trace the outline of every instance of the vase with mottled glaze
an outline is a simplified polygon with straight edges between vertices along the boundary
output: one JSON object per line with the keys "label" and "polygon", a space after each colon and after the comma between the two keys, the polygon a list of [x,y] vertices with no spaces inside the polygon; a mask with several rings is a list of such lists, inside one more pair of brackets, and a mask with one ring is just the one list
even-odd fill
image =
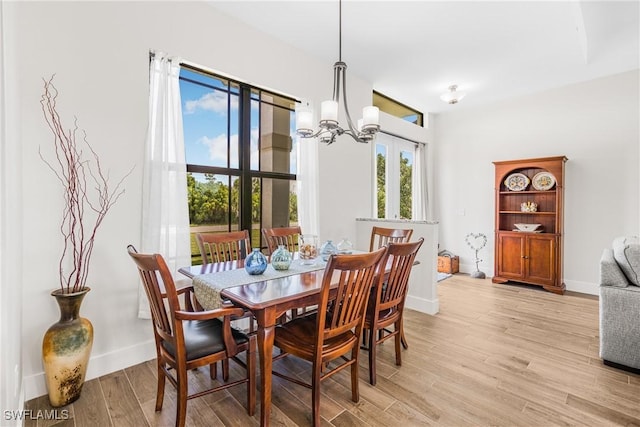
{"label": "vase with mottled glaze", "polygon": [[67,405],[77,400],[80,396],[84,381],[93,342],[93,327],[88,319],[80,317],[79,313],[81,304],[84,297],[91,289],[86,286],[83,290],[72,293],[64,293],[60,288],[51,293],[55,298],[60,310],[60,319],[47,330],[43,339],[42,352],[45,377],[51,407],[59,407]]}

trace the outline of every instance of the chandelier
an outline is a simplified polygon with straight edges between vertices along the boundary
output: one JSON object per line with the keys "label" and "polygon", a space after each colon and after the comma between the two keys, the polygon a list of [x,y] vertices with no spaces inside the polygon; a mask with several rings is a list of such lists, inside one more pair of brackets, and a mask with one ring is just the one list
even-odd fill
{"label": "chandelier", "polygon": [[[296,133],[303,138],[319,138],[322,143],[332,144],[338,136],[345,134],[351,136],[356,142],[367,143],[372,140],[380,128],[379,123],[379,109],[374,106],[363,107],[363,116],[354,125],[349,112],[347,101],[346,71],[347,67],[346,63],[342,61],[342,1],[339,0],[339,59],[334,65],[333,100],[322,101],[321,106],[321,117],[316,131],[312,129],[313,115],[310,110],[301,110],[296,113]],[[347,129],[342,128],[338,121],[338,111],[340,98],[342,100],[347,120]]]}

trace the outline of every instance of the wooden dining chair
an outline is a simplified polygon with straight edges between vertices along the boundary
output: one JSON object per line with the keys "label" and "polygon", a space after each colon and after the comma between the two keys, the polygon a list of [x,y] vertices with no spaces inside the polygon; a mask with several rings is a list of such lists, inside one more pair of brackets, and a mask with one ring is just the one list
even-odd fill
{"label": "wooden dining chair", "polygon": [[[311,382],[307,383],[273,370],[273,374],[312,390],[312,414],[314,427],[320,425],[320,382],[347,367],[351,367],[352,400],[357,403],[359,399],[358,382],[358,358],[364,318],[371,288],[380,262],[388,248],[383,248],[374,252],[352,255],[332,255],[325,268],[317,311],[310,315],[298,317],[275,328],[274,344],[282,350],[282,354],[276,356],[273,360],[292,355],[311,362],[312,366]],[[329,362],[339,359],[339,364],[329,367]],[[332,288],[336,290],[335,298],[330,297]]]}
{"label": "wooden dining chair", "polygon": [[202,258],[202,263],[205,264],[230,261],[244,259],[251,251],[251,242],[249,233],[246,229],[240,231],[236,231],[217,233],[196,233],[196,239]]}
{"label": "wooden dining chair", "polygon": [[[201,255],[203,265],[214,263],[232,261],[245,259],[251,251],[251,242],[248,230],[235,231],[215,233],[211,232],[205,233],[196,233],[196,239]],[[232,320],[248,319],[249,325],[249,332],[253,333],[255,329],[253,316],[251,312],[245,311],[243,315],[235,318]],[[229,365],[227,360],[222,360],[222,366],[223,378],[226,380],[229,374]],[[196,309],[201,309],[201,306],[196,302]]]}
{"label": "wooden dining chair", "polygon": [[[266,242],[270,261],[271,254],[277,249],[279,245],[284,245],[289,252],[294,253],[298,252],[298,238],[302,233],[300,226],[293,226],[289,227],[262,228],[262,231],[265,242]],[[301,314],[307,313],[309,309],[305,307],[301,308],[293,308],[290,312],[290,317],[294,318]]]}
{"label": "wooden dining chair", "polygon": [[[157,364],[157,390],[155,410],[160,411],[163,405],[166,378],[177,389],[176,427],[185,426],[187,404],[186,400],[246,383],[247,393],[247,408],[249,415],[254,415],[256,399],[255,389],[256,339],[255,335],[247,335],[230,327],[231,316],[243,315],[243,309],[235,307],[225,307],[208,311],[187,311],[180,306],[178,295],[172,276],[162,256],[158,254],[139,254],[132,245],[128,245],[128,252],[138,269],[149,302],[156,346]],[[223,383],[210,389],[188,394],[189,384],[187,375],[189,371],[208,364],[211,378],[215,379],[215,363],[230,358],[246,369],[246,377],[237,380]],[[246,352],[246,363],[237,357],[241,352]],[[170,371],[175,369],[175,376]]]}
{"label": "wooden dining chair", "polygon": [[413,232],[413,229],[396,229],[373,226],[371,234],[369,251],[372,251],[381,247],[386,246],[390,243],[401,243],[409,241]]}
{"label": "wooden dining chair", "polygon": [[[373,226],[372,229],[370,241],[370,251],[381,247],[386,246],[390,243],[401,243],[409,241],[413,233],[413,229],[400,229],[388,228]],[[402,346],[406,349],[408,349],[408,344],[403,331],[401,334],[401,340]]]}
{"label": "wooden dining chair", "polygon": [[[403,327],[403,311],[408,288],[408,280],[418,251],[424,242],[424,238],[420,238],[418,241],[405,243],[389,243],[387,252],[381,263],[388,272],[376,286],[371,295],[365,318],[364,328],[368,343],[369,357],[369,372],[371,385],[376,385],[376,346],[393,337],[395,338],[395,349],[396,365],[401,366],[401,342]],[[389,328],[393,325],[393,329]]]}
{"label": "wooden dining chair", "polygon": [[302,234],[301,227],[299,226],[293,226],[289,227],[263,228],[262,232],[270,255],[277,249],[279,245],[284,245],[288,251],[294,253],[298,251],[298,236]]}

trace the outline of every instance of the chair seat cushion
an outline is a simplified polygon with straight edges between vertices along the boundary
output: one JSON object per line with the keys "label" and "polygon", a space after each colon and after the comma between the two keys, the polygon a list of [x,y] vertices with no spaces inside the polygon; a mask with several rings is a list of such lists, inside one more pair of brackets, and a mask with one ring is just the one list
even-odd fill
{"label": "chair seat cushion", "polygon": [[630,282],[636,286],[640,286],[640,241],[636,235],[631,237],[619,237],[614,239],[612,247],[614,254],[614,258]]}
{"label": "chair seat cushion", "polygon": [[[299,317],[276,327],[275,332],[275,345],[284,351],[292,354],[307,360],[312,360],[314,356],[317,332],[316,325],[316,313],[310,315]],[[357,342],[356,337],[352,330],[324,341],[322,353],[332,353],[333,350],[344,346],[347,342],[352,341],[355,346]]]}
{"label": "chair seat cushion", "polygon": [[[201,320],[183,321],[183,326],[186,354],[186,360],[192,360],[225,350],[223,338],[223,324],[221,320],[217,319]],[[232,335],[237,344],[242,344],[247,342],[248,338],[244,333],[232,328]],[[175,358],[176,354],[174,346],[170,343],[165,341],[163,344],[165,350]]]}

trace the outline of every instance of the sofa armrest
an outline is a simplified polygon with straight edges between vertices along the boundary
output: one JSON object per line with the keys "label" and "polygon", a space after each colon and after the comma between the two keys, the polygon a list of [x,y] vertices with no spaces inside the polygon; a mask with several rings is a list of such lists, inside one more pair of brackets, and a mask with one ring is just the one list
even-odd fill
{"label": "sofa armrest", "polygon": [[625,275],[615,260],[613,250],[608,248],[604,250],[600,260],[600,286],[625,287],[629,286],[629,283]]}

